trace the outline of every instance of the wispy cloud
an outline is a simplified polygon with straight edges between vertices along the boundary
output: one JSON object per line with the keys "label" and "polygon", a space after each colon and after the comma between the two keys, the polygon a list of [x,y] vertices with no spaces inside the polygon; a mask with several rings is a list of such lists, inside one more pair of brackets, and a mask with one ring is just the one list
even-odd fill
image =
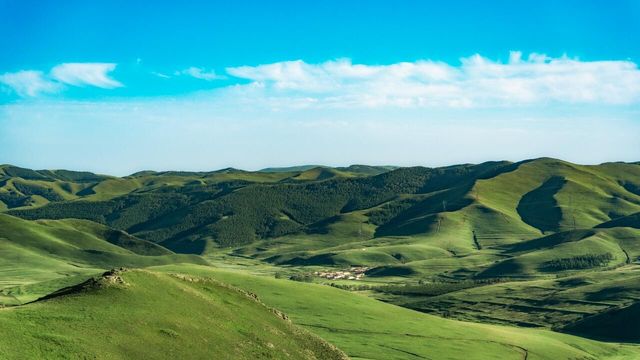
{"label": "wispy cloud", "polygon": [[51,77],[63,83],[75,86],[93,86],[108,89],[122,87],[123,84],[112,78],[108,74],[116,68],[116,63],[64,63],[54,67],[51,71]]}
{"label": "wispy cloud", "polygon": [[224,79],[226,78],[225,76],[216,74],[214,70],[208,71],[202,68],[194,67],[190,67],[180,71],[176,71],[173,75],[186,75],[198,79],[209,81]]}
{"label": "wispy cloud", "polygon": [[[208,91],[201,90],[195,96],[183,87],[170,88],[174,95],[201,97],[203,93],[210,95],[222,106],[238,104],[281,111],[288,109],[379,108],[489,108],[570,105],[621,106],[640,103],[640,71],[637,64],[629,60],[585,61],[565,56],[553,58],[543,54],[532,53],[527,56],[515,51],[510,53],[507,61],[492,60],[477,54],[460,60],[457,64],[426,60],[378,65],[354,64],[348,58],[313,64],[298,60],[251,66],[228,67],[224,76],[206,68],[192,67],[172,73],[151,73],[167,80],[180,75],[208,81],[212,81],[232,77],[237,81],[224,82]],[[89,86],[110,89],[124,85],[110,76],[117,65],[113,63],[65,63],[56,66],[48,73],[32,70],[1,74],[0,82],[21,96],[29,97],[58,92],[66,86]],[[139,95],[144,96],[145,86],[139,86]]]}
{"label": "wispy cloud", "polygon": [[163,73],[157,72],[151,72],[151,74],[164,79],[169,79],[172,77]]}
{"label": "wispy cloud", "polygon": [[61,89],[61,85],[46,78],[41,71],[26,70],[24,71],[20,71],[13,73],[6,73],[0,76],[0,82],[12,89],[19,95],[25,97],[34,97],[44,93],[53,93],[57,92]]}
{"label": "wispy cloud", "polygon": [[418,107],[438,106],[445,107],[482,107],[532,105],[543,103],[596,104],[628,104],[640,102],[640,71],[635,63],[628,61],[582,61],[566,57],[552,58],[542,54],[530,54],[525,60],[520,52],[510,52],[509,62],[503,63],[477,55],[462,59],[459,66],[429,60],[381,65],[354,64],[348,59],[329,61],[318,64],[310,64],[303,61],[288,61],[256,66],[228,67],[227,72],[232,76],[252,81],[242,91],[248,96],[265,96],[275,102],[285,98],[295,104],[306,104],[310,106],[327,106],[350,107],[354,106],[377,107],[385,106]]}
{"label": "wispy cloud", "polygon": [[67,86],[90,86],[108,89],[122,87],[123,84],[112,78],[108,74],[116,68],[116,64],[110,63],[63,63],[52,68],[48,74],[38,70],[23,70],[11,73],[6,73],[0,76],[0,83],[11,89],[17,94],[22,97],[36,97],[45,94],[57,93],[63,90]]}

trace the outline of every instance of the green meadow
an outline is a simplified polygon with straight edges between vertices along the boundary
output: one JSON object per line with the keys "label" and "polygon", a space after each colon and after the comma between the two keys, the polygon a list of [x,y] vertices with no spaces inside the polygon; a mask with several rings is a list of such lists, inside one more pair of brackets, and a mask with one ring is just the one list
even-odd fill
{"label": "green meadow", "polygon": [[129,358],[216,358],[253,359],[257,358],[278,359],[344,359],[345,355],[338,349],[309,332],[299,328],[248,294],[209,278],[181,277],[139,270],[102,277],[37,302],[1,310],[0,318],[3,325],[0,329],[0,358],[95,358],[106,359]]}
{"label": "green meadow", "polygon": [[[124,177],[60,170],[31,170],[8,165],[0,166],[0,358],[178,358],[405,359],[632,359],[640,357],[638,310],[640,302],[640,165],[636,163],[610,163],[587,166],[546,158],[517,162],[492,162],[433,168],[403,168],[357,165],[341,168],[314,166],[267,169],[251,172],[231,168],[209,172],[141,172]],[[112,268],[127,268],[108,276],[100,275]]]}

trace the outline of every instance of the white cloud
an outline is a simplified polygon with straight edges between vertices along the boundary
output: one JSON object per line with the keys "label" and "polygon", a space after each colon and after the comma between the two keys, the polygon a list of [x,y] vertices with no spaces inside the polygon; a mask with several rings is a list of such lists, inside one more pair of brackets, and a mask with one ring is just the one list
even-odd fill
{"label": "white cloud", "polygon": [[[347,58],[312,64],[299,60],[252,66],[231,67],[226,69],[227,75],[250,81],[214,89],[209,92],[219,103],[244,104],[251,107],[281,111],[288,109],[374,108],[467,108],[520,107],[567,105],[619,106],[640,103],[640,71],[636,63],[629,61],[583,61],[565,56],[553,58],[544,54],[532,53],[527,55],[515,51],[510,53],[506,62],[492,60],[478,54],[462,59],[456,64],[427,60],[379,65],[354,64]],[[0,82],[25,97],[60,91],[66,86],[93,86],[109,89],[124,86],[109,75],[117,66],[112,63],[66,63],[55,66],[48,74],[32,70],[0,75]],[[159,77],[187,76],[208,81],[226,78],[204,68],[190,67],[172,74],[152,73]]]}
{"label": "white cloud", "polygon": [[6,73],[0,76],[0,82],[14,90],[18,95],[23,96],[34,97],[44,93],[53,93],[57,92],[61,89],[61,85],[46,78],[41,71],[26,70],[24,71],[20,71],[13,73]]}
{"label": "white cloud", "polygon": [[234,87],[236,92],[276,103],[289,102],[308,106],[367,107],[395,106],[404,107],[478,107],[515,106],[557,103],[562,104],[631,104],[640,102],[640,71],[635,63],[628,61],[582,61],[566,57],[552,58],[542,54],[532,53],[525,60],[520,52],[511,52],[507,63],[490,60],[477,54],[461,60],[460,67],[433,61],[404,62],[387,65],[373,65],[353,64],[347,59],[311,64],[298,60],[255,66],[228,67],[227,73],[235,77],[250,80],[251,84]]}
{"label": "white cloud", "polygon": [[157,72],[152,72],[151,74],[164,79],[168,79],[172,77],[163,73]]}
{"label": "white cloud", "polygon": [[225,79],[225,77],[221,75],[216,74],[213,70],[211,71],[206,71],[204,68],[190,67],[181,71],[177,71],[173,74],[178,75],[187,75],[199,79],[209,81],[217,80],[221,79]]}
{"label": "white cloud", "polygon": [[112,78],[107,75],[116,68],[116,64],[112,63],[64,63],[54,67],[51,71],[51,77],[63,83],[75,86],[93,86],[108,89],[122,87],[123,84]]}

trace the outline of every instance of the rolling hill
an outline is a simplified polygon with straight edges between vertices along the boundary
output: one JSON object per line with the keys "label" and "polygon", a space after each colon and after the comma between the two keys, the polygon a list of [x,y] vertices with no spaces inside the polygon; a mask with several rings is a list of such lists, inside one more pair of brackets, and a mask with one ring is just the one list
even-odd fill
{"label": "rolling hill", "polygon": [[[501,161],[433,168],[417,167],[402,168],[356,165],[344,168],[317,166],[265,170],[250,172],[231,168],[207,172],[145,171],[121,178],[74,171],[27,170],[13,166],[0,166],[0,252],[0,303],[7,305],[23,304],[113,267],[171,269],[192,275],[212,277],[252,291],[270,284],[289,299],[319,286],[274,280],[273,276],[320,284],[318,296],[326,297],[309,309],[328,309],[329,303],[346,293],[342,307],[364,295],[372,302],[350,310],[360,312],[379,303],[375,299],[401,306],[413,316],[421,312],[464,321],[466,329],[475,327],[467,321],[512,327],[502,330],[490,326],[484,330],[523,334],[495,346],[511,350],[512,354],[478,348],[478,354],[494,353],[508,358],[525,347],[532,358],[553,358],[535,345],[522,346],[531,335],[524,327],[544,328],[541,344],[557,336],[559,358],[602,358],[616,352],[597,342],[593,352],[551,330],[609,341],[637,342],[634,332],[625,330],[626,318],[634,319],[640,297],[638,282],[640,254],[640,166],[636,163],[574,164],[557,159],[543,158],[512,163]],[[387,351],[389,358],[432,357],[430,350],[412,344],[389,325],[368,322],[366,318],[355,318],[348,333],[334,320],[331,324],[315,320],[275,295],[268,295],[269,305],[284,309],[301,324],[331,341],[355,358],[376,358],[367,349],[356,346],[365,332],[358,326],[384,327],[396,335],[375,334],[381,338],[378,350],[397,341],[398,346]],[[424,326],[448,326],[453,335],[466,332],[426,316]],[[318,275],[356,270],[363,272],[363,278]],[[421,339],[425,330],[422,324],[410,333]],[[244,277],[247,273],[258,274],[259,278]],[[350,333],[346,341],[337,335]],[[330,315],[313,313],[322,319]],[[452,352],[454,359],[464,355]]]}
{"label": "rolling hill", "polygon": [[638,356],[640,349],[636,346],[627,346],[611,343],[604,343],[544,330],[491,325],[452,320],[421,313],[375,300],[368,297],[326,286],[277,279],[261,276],[250,275],[243,271],[219,269],[194,265],[170,265],[151,268],[155,271],[191,274],[195,276],[211,277],[257,294],[262,301],[285,312],[293,322],[314,332],[337,346],[353,359],[479,359],[529,359],[632,359]]}
{"label": "rolling hill", "polygon": [[78,285],[64,289],[45,298],[19,307],[0,309],[0,357],[4,359],[33,358],[91,358],[100,359],[133,358],[158,359],[170,358],[209,359],[213,358],[226,359],[347,359],[342,352],[316,336],[292,324],[280,313],[266,306],[249,294],[209,278],[198,278],[190,276],[175,276],[139,270],[131,271],[112,271]]}
{"label": "rolling hill", "polygon": [[22,303],[44,295],[58,288],[105,269],[122,266],[139,267],[184,262],[206,264],[207,262],[198,256],[192,255],[176,254],[156,244],[132,236],[120,230],[114,230],[103,225],[84,220],[71,219],[30,221],[17,218],[4,214],[0,214],[0,274],[0,300],[6,304]]}
{"label": "rolling hill", "polygon": [[[348,176],[338,169],[317,167],[296,172],[247,172],[231,169],[205,173],[147,172],[125,178],[108,178],[91,185],[92,194],[80,191],[63,193],[55,181],[49,182],[50,201],[28,191],[21,192],[14,185],[27,179],[11,176],[1,189],[17,198],[28,197],[32,203],[21,206],[4,202],[9,214],[28,219],[82,218],[105,224],[180,252],[204,253],[219,247],[235,246],[293,234],[309,234],[340,216],[351,214],[364,214],[362,223],[375,226],[374,237],[403,236],[429,236],[436,247],[467,253],[483,246],[497,246],[534,238],[559,231],[589,228],[640,212],[640,196],[633,191],[639,187],[640,165],[616,163],[593,166],[576,165],[558,160],[544,158],[520,163],[492,162],[476,165],[461,165],[442,168],[401,168],[370,176]],[[445,245],[437,238],[450,238]],[[27,173],[29,179],[38,177]],[[6,174],[21,174],[15,171]]]}

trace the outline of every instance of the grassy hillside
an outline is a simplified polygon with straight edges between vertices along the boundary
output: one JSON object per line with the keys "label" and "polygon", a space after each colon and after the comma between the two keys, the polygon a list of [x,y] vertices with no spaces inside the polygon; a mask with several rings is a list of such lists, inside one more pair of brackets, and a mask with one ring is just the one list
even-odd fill
{"label": "grassy hillside", "polygon": [[[366,175],[378,175],[396,169],[396,166],[379,166],[361,165],[357,164],[352,166],[332,168],[343,173],[351,174],[351,176]],[[299,173],[318,168],[333,169],[329,167],[317,165],[300,165],[302,166],[280,167],[274,167],[261,169],[259,172],[268,173]]]}
{"label": "grassy hillside", "polygon": [[[424,273],[441,273],[450,261],[455,263],[451,270],[473,266],[477,274],[489,267],[497,269],[487,271],[484,275],[537,275],[548,262],[582,256],[610,254],[612,258],[607,261],[612,265],[627,261],[624,251],[628,251],[633,241],[623,241],[623,237],[636,236],[632,234],[598,232],[594,237],[580,241],[564,241],[556,243],[557,247],[541,246],[547,240],[537,240],[551,235],[576,232],[596,226],[605,227],[601,220],[611,219],[613,228],[620,221],[632,222],[640,201],[630,185],[640,181],[639,166],[632,164],[606,164],[598,166],[582,166],[551,159],[541,159],[513,164],[492,163],[470,167],[441,169],[442,174],[431,181],[421,194],[398,194],[395,198],[367,209],[352,211],[328,218],[306,227],[306,232],[242,248],[241,253],[256,256],[271,259],[279,263],[346,265],[352,259],[351,265],[404,264],[410,263]],[[528,242],[528,250],[516,251],[512,246]],[[576,186],[588,187],[590,191],[577,191]],[[324,248],[312,247],[311,241],[322,244]],[[439,186],[434,180],[441,181],[447,185]],[[566,252],[567,257],[559,256],[560,251]],[[360,222],[350,220],[360,217]],[[321,238],[314,238],[319,231]],[[305,247],[295,246],[301,242]]]}
{"label": "grassy hillside", "polygon": [[378,301],[367,297],[330,287],[251,275],[241,272],[198,266],[172,266],[155,267],[154,270],[172,273],[186,273],[206,277],[212,277],[257,294],[262,301],[287,313],[294,322],[314,332],[337,346],[354,359],[486,359],[490,358],[517,359],[632,359],[640,355],[640,348],[599,342],[543,330],[527,329],[455,321],[420,313]]}
{"label": "grassy hillside", "polygon": [[[216,246],[229,246],[306,231],[309,226],[339,214],[368,209],[393,200],[403,194],[427,194],[453,187],[453,195],[461,193],[456,186],[468,187],[470,181],[481,176],[487,176],[507,168],[505,163],[489,163],[475,166],[465,165],[438,169],[416,168],[404,168],[373,176],[355,177],[339,176],[318,180],[320,173],[291,175],[286,173],[250,173],[234,171],[211,174],[173,173],[147,174],[131,177],[142,185],[135,191],[106,200],[96,200],[97,193],[75,201],[51,202],[43,206],[9,210],[10,214],[29,219],[82,218],[110,225],[151,241],[163,243],[174,251],[203,253]],[[310,181],[293,181],[296,176],[309,177]],[[327,170],[333,174],[339,170]],[[432,210],[434,204],[426,204]],[[231,178],[221,178],[230,174]]]}
{"label": "grassy hillside", "polygon": [[[636,264],[607,270],[574,272],[571,276],[545,278],[523,281],[503,281],[495,283],[477,284],[467,282],[449,283],[426,283],[422,286],[396,287],[394,294],[378,293],[377,296],[394,303],[421,311],[466,320],[534,327],[543,327],[560,329],[579,320],[619,308],[628,306],[640,300],[640,268]],[[616,335],[613,331],[608,339],[615,339]]]}
{"label": "grassy hillside", "polygon": [[[52,201],[33,195],[41,203],[9,209],[7,213],[27,219],[52,219],[81,218],[104,224],[180,253],[207,254],[231,247],[237,255],[256,257],[277,264],[328,266],[406,266],[419,276],[490,277],[529,277],[576,269],[575,262],[614,266],[636,260],[632,231],[616,230],[634,226],[635,217],[640,211],[640,166],[636,164],[611,163],[594,166],[584,166],[553,159],[543,158],[518,163],[492,162],[476,165],[459,165],[440,168],[379,168],[363,166],[344,168],[315,167],[266,172],[249,172],[233,169],[205,172],[141,172],[125,178],[76,177],[88,182],[91,188],[66,194],[64,200]],[[25,181],[40,181],[50,173],[7,167],[5,186]],[[591,236],[575,240],[572,235],[595,228],[614,228],[609,232],[597,231]]]}
{"label": "grassy hillside", "polygon": [[0,357],[4,359],[35,358],[84,358],[107,359],[143,358],[148,359],[257,359],[345,359],[342,352],[314,335],[295,326],[248,294],[211,279],[173,276],[137,270],[111,273],[53,295],[46,299],[18,307],[0,309]]}
{"label": "grassy hillside", "polygon": [[[1,281],[0,300],[7,305],[24,302],[112,266],[140,267],[184,262],[203,263],[202,258],[190,254],[200,254],[219,267],[242,269],[338,287],[413,309],[455,319],[571,331],[574,323],[579,332],[599,338],[603,335],[588,331],[606,318],[599,315],[630,307],[640,299],[636,286],[640,257],[640,231],[637,222],[640,211],[640,165],[632,163],[610,163],[587,166],[546,158],[516,162],[492,162],[433,168],[398,168],[355,165],[347,168],[305,167],[249,172],[230,168],[209,172],[143,171],[124,178],[60,171],[35,171],[4,166],[0,178],[0,245],[8,257],[0,260]],[[350,271],[352,266],[365,268],[362,279],[331,279],[318,273]],[[629,341],[621,332],[611,334],[607,339]]]}
{"label": "grassy hillside", "polygon": [[13,304],[32,300],[80,278],[90,275],[105,269],[118,266],[139,267],[180,262],[187,262],[205,264],[205,261],[197,256],[176,254],[153,243],[136,238],[121,231],[88,221],[71,219],[30,221],[17,218],[0,213],[0,275],[0,303]]}

